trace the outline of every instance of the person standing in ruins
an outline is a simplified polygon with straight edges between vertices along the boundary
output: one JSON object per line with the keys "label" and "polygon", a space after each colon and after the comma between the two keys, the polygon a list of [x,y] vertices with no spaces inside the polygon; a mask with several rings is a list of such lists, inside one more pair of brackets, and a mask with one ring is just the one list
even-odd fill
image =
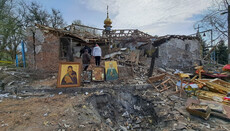
{"label": "person standing in ruins", "polygon": [[102,53],[101,49],[97,43],[96,45],[93,49],[93,55],[95,59],[96,66],[100,66],[100,62]]}
{"label": "person standing in ruins", "polygon": [[90,46],[89,48],[86,44],[80,51],[80,56],[82,56],[84,54],[85,50],[88,50],[88,54],[91,55],[91,51]]}
{"label": "person standing in ruins", "polygon": [[85,49],[83,55],[82,54],[82,59],[84,71],[86,71],[90,63],[90,56],[87,49]]}

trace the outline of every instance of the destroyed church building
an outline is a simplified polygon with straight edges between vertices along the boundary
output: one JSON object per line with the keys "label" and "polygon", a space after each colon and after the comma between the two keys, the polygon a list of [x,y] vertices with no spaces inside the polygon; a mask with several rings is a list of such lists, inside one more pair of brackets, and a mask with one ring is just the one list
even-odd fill
{"label": "destroyed church building", "polygon": [[[107,17],[104,21],[104,29],[100,29],[92,27],[81,25],[72,24],[62,29],[57,29],[36,24],[33,28],[31,27],[27,29],[27,59],[29,68],[40,70],[56,72],[58,71],[58,63],[68,61],[81,62],[80,55],[80,49],[87,45],[92,49],[96,43],[102,48],[102,58],[106,55],[113,53],[113,48],[125,48],[131,51],[138,50],[140,57],[146,57],[146,65],[150,65],[151,56],[154,51],[157,50],[155,62],[155,66],[164,68],[183,69],[190,69],[194,67],[197,62],[199,65],[200,55],[200,46],[199,41],[197,37],[189,36],[179,36],[171,35],[159,37],[153,36],[143,32],[136,29],[128,29],[112,30],[112,22],[109,16],[107,10]],[[86,30],[81,30],[84,28]]]}
{"label": "destroyed church building", "polygon": [[[58,70],[58,63],[60,62],[73,61],[77,62],[81,62],[82,61],[77,58],[80,58],[80,49],[86,45],[90,47],[91,47],[96,43],[97,43],[101,46],[102,50],[108,50],[107,46],[103,46],[106,44],[106,39],[103,38],[99,39],[95,39],[96,36],[93,35],[89,33],[82,33],[78,30],[74,30],[73,27],[75,26],[69,26],[64,29],[56,29],[36,24],[35,28],[28,28],[27,31],[27,59],[29,68],[48,71],[54,71],[54,72]],[[105,53],[107,52],[102,52]]]}

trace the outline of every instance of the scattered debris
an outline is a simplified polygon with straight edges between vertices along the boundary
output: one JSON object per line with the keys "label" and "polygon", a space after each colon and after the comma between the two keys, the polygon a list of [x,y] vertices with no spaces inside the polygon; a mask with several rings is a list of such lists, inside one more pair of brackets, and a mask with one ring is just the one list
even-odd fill
{"label": "scattered debris", "polygon": [[192,103],[193,104],[189,105],[186,109],[190,114],[202,117],[203,118],[206,120],[210,117],[211,109],[210,110],[209,106],[205,105],[201,105]]}
{"label": "scattered debris", "polygon": [[48,116],[48,113],[46,113],[43,115],[44,117]]}
{"label": "scattered debris", "polygon": [[64,124],[65,129],[66,128],[69,128],[71,126],[67,124]]}
{"label": "scattered debris", "polygon": [[[41,121],[41,123],[36,123],[45,128],[53,130],[121,130],[171,130],[218,130],[221,124],[223,130],[230,128],[228,121],[230,121],[230,84],[226,79],[214,78],[206,78],[202,71],[195,72],[189,72],[165,68],[154,68],[152,77],[147,77],[149,66],[147,61],[151,59],[143,57],[142,50],[133,51],[128,49],[118,48],[104,57],[102,63],[106,59],[118,61],[119,79],[115,81],[111,81],[84,83],[83,87],[75,88],[56,88],[56,74],[47,74],[41,77],[42,73],[35,75],[37,73],[28,72],[28,74],[22,71],[2,69],[2,73],[0,83],[1,88],[0,103],[1,112],[8,112],[1,115],[5,122],[0,122],[2,126],[3,130],[12,129],[18,130],[23,128],[16,123],[28,125],[32,121]],[[13,115],[17,116],[16,120],[10,121]],[[34,114],[39,114],[45,117],[39,117]],[[93,68],[90,64],[89,69]],[[203,70],[206,69],[204,65]],[[25,109],[27,112],[25,115]]]}

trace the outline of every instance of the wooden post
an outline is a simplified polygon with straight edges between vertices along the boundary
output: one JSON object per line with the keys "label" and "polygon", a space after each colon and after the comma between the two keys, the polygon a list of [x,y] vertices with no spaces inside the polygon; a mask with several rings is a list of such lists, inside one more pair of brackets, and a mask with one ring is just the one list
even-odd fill
{"label": "wooden post", "polygon": [[68,47],[68,51],[67,55],[68,61],[73,62],[74,61],[73,56],[73,50],[72,39],[71,37],[70,42]]}
{"label": "wooden post", "polygon": [[180,91],[180,97],[181,97],[183,89],[183,82],[182,84],[183,80],[183,77],[180,77],[181,84]]}
{"label": "wooden post", "polygon": [[202,80],[202,76],[203,66],[198,66],[194,68],[197,69],[199,77],[198,79],[200,80],[201,78]]}
{"label": "wooden post", "polygon": [[153,72],[153,69],[155,64],[155,60],[158,49],[157,47],[156,49],[152,55],[151,63],[148,75],[148,77],[151,77]]}
{"label": "wooden post", "polygon": [[70,61],[73,62],[74,61],[73,54],[73,46],[72,39],[71,37],[70,44],[70,51],[71,49],[70,54]]}
{"label": "wooden post", "polygon": [[201,69],[199,69],[199,81],[201,78]]}

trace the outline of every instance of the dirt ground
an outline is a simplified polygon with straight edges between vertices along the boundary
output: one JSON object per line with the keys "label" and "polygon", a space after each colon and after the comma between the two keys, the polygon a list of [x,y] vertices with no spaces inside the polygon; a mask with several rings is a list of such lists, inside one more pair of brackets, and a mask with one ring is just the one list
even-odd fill
{"label": "dirt ground", "polygon": [[0,112],[0,130],[3,131],[45,131],[43,130],[49,131],[58,130],[56,131],[73,130],[92,130],[105,129],[106,131],[106,126],[102,127],[100,120],[96,114],[89,109],[88,105],[85,105],[84,99],[85,95],[72,96],[70,95],[53,95],[55,96],[37,97],[30,98],[14,99],[5,99],[0,103],[0,107],[1,111]]}

